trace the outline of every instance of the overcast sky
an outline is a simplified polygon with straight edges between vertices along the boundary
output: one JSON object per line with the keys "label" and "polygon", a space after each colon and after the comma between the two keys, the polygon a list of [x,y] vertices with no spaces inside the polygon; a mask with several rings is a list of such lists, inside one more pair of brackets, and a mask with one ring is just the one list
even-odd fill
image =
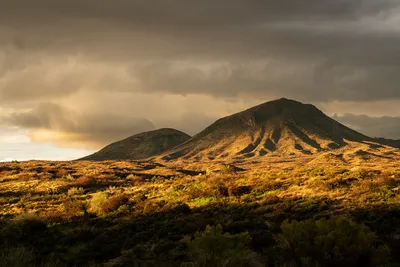
{"label": "overcast sky", "polygon": [[112,0],[0,0],[0,160],[8,158],[25,159],[33,158],[68,159],[83,155],[108,143],[139,132],[167,126],[195,134],[216,119],[269,100],[284,97],[314,104],[326,113],[366,134],[400,139],[400,1],[396,0],[204,0]]}

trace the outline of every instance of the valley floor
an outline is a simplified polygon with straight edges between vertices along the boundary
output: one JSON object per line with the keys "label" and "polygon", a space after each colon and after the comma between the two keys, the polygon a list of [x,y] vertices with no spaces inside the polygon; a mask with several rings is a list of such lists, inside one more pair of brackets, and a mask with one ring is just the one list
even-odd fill
{"label": "valley floor", "polygon": [[329,161],[325,156],[320,159],[277,158],[266,162],[239,162],[227,165],[220,163],[197,163],[183,162],[167,163],[144,161],[110,162],[51,162],[39,161],[0,163],[0,228],[1,266],[216,266],[398,266],[400,258],[397,252],[400,246],[400,165],[397,156],[391,159],[379,158],[348,163]]}

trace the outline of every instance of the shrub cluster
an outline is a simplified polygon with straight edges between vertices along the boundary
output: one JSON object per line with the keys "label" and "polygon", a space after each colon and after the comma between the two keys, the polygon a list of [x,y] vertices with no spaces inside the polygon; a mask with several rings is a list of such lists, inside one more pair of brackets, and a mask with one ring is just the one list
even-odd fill
{"label": "shrub cluster", "polygon": [[95,213],[98,215],[103,215],[105,214],[116,210],[121,206],[125,204],[129,201],[129,199],[126,195],[122,194],[116,194],[111,196],[106,192],[98,192],[96,193],[95,193],[90,201],[89,205],[90,211]]}
{"label": "shrub cluster", "polygon": [[380,245],[376,236],[371,230],[364,225],[356,223],[343,217],[338,218],[298,221],[286,221],[281,224],[281,229],[282,233],[277,237],[278,246],[281,250],[279,254],[282,256],[281,261],[285,262],[291,266],[366,266],[379,266],[388,262],[390,253],[390,249],[386,246]]}
{"label": "shrub cluster", "polygon": [[71,187],[73,188],[69,188],[67,194],[68,196],[83,195],[84,193],[84,189],[81,187]]}
{"label": "shrub cluster", "polygon": [[196,233],[193,238],[186,238],[186,242],[192,262],[185,263],[184,266],[202,267],[215,266],[226,266],[251,267],[262,266],[262,265],[258,258],[258,255],[249,248],[251,241],[250,235],[246,232],[238,234],[232,235],[228,233],[223,233],[221,225],[215,226],[207,226],[205,231]]}

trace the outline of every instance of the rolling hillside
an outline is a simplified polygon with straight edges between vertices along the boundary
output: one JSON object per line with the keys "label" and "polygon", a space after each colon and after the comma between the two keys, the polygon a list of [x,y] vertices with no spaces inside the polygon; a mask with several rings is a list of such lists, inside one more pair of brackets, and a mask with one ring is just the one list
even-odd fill
{"label": "rolling hillside", "polygon": [[311,155],[321,152],[339,149],[350,145],[354,146],[361,145],[371,147],[379,146],[379,140],[368,137],[343,125],[329,117],[314,106],[283,98],[265,103],[236,114],[220,119],[186,142],[181,144],[162,155],[162,159],[167,160],[180,159],[208,160],[221,159],[236,159],[255,158],[270,155]]}
{"label": "rolling hillside", "polygon": [[140,133],[109,145],[97,152],[81,159],[82,160],[92,160],[96,161],[107,160],[135,160],[142,159],[154,156],[164,152],[190,139],[190,136],[180,131],[173,129],[165,128],[152,131]]}

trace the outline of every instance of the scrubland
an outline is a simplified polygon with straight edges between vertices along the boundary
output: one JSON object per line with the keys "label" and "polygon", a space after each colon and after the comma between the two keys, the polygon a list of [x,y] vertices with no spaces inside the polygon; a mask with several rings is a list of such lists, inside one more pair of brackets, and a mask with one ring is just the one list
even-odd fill
{"label": "scrubland", "polygon": [[313,164],[285,161],[270,163],[240,163],[227,165],[215,163],[160,163],[147,161],[65,162],[36,161],[0,163],[0,266],[250,266],[400,266],[400,257],[397,252],[400,246],[400,166],[397,161],[381,161],[375,160],[357,164],[332,164],[320,162]]}

